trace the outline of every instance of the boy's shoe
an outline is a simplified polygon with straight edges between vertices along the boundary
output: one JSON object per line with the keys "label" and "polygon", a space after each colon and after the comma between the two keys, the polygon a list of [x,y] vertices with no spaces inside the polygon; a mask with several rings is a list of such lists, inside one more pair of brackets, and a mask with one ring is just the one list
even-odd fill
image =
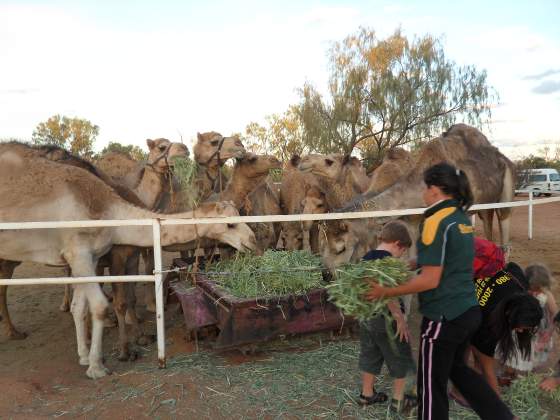
{"label": "boy's shoe", "polygon": [[396,414],[400,414],[408,416],[414,413],[416,409],[418,404],[417,397],[409,394],[405,394],[402,400],[392,399],[389,407],[389,411]]}
{"label": "boy's shoe", "polygon": [[357,403],[362,406],[366,406],[378,403],[383,403],[387,401],[388,399],[388,395],[383,392],[375,392],[375,390],[372,396],[365,396],[362,394],[360,394],[358,400],[357,398]]}

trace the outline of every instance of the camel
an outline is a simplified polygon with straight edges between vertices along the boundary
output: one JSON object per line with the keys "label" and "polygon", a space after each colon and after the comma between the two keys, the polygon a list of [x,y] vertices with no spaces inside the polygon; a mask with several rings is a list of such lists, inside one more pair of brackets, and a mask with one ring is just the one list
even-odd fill
{"label": "camel", "polygon": [[193,147],[193,151],[194,159],[198,165],[197,174],[195,183],[198,193],[200,203],[205,200],[214,192],[220,192],[226,187],[227,180],[221,171],[221,168],[228,159],[235,158],[241,158],[246,152],[242,142],[236,137],[225,137],[218,133],[213,131],[204,133],[197,133],[197,141]]}
{"label": "camel", "polygon": [[[289,162],[285,163],[282,181],[280,187],[280,204],[284,214],[300,214],[310,212],[316,213],[318,209],[324,205],[322,201],[319,203],[321,193],[318,188],[317,180],[315,175],[309,172],[305,173],[298,170],[301,159],[299,155],[294,155]],[[311,246],[312,240],[310,236],[316,236],[313,232],[313,222],[283,222],[281,225],[281,235],[285,250],[294,250],[305,249],[314,252],[318,251]]]}
{"label": "camel", "polygon": [[[136,195],[127,188],[114,182],[110,177],[99,170],[89,162],[75,156],[60,147],[52,145],[35,146],[31,147],[17,142],[11,142],[12,147],[26,149],[27,153],[33,153],[36,157],[41,157],[67,165],[79,167],[93,174],[112,188],[125,200],[137,206],[142,206],[142,203]],[[24,339],[27,335],[23,332],[18,331],[13,325],[7,307],[7,286],[0,286],[0,314],[6,336],[12,339]],[[115,298],[114,302],[117,307],[125,298],[126,292],[125,285],[113,283]],[[21,263],[12,261],[0,261],[3,266],[3,271],[6,278],[11,278],[14,269]],[[70,311],[70,285],[66,285],[64,298],[60,308],[63,311]],[[112,248],[111,253],[117,255],[130,254],[132,249],[137,248],[126,246],[117,246]],[[131,319],[133,331],[137,339],[141,340],[144,338],[137,320],[134,315]],[[128,347],[124,344],[119,359],[124,360],[129,358]],[[103,265],[108,265],[109,256],[105,256],[101,261],[98,274],[102,275]],[[67,276],[71,276],[70,270],[66,266]],[[123,333],[124,324],[120,328],[121,338]],[[112,270],[114,275],[123,274]]]}
{"label": "camel", "polygon": [[[251,216],[266,215],[278,215],[282,214],[282,210],[280,206],[280,201],[274,187],[266,180],[260,183],[248,196],[246,204],[240,212],[243,215]],[[249,223],[249,225],[255,233],[258,253],[262,253],[265,249],[275,248],[279,238],[281,228],[279,223],[275,222],[273,223]]]}
{"label": "camel", "polygon": [[[425,144],[420,151],[415,166],[408,174],[382,193],[368,192],[350,201],[339,211],[379,210],[402,209],[424,207],[422,196],[423,186],[423,172],[432,165],[445,161],[464,171],[469,179],[476,203],[508,202],[514,200],[514,164],[494,147],[478,129],[462,124],[457,124],[438,137]],[[359,221],[332,223],[324,224],[321,248],[324,261],[333,266],[361,258],[363,249],[367,248],[366,242],[375,236],[381,222],[378,218],[369,222]],[[509,228],[511,208],[496,209],[502,245],[507,246],[509,242]],[[485,235],[492,240],[491,216],[484,219]],[[413,231],[417,230],[420,217],[414,217],[409,219]],[[363,238],[363,232],[368,232],[367,238]]]}
{"label": "camel", "polygon": [[248,206],[247,202],[249,194],[263,182],[268,176],[270,170],[281,168],[281,162],[273,156],[265,155],[256,155],[248,152],[244,157],[236,159],[232,174],[224,190],[218,193],[213,193],[206,202],[219,201],[231,201],[238,210]]}
{"label": "camel", "polygon": [[377,167],[372,174],[370,182],[366,192],[379,193],[390,187],[399,179],[403,176],[414,166],[412,156],[409,152],[401,148],[395,148],[388,151],[383,160],[380,166]]}
{"label": "camel", "polygon": [[360,194],[366,191],[369,185],[369,180],[361,163],[357,158],[339,154],[323,155],[312,155],[304,156],[299,164],[300,171],[313,173],[316,177],[318,189],[324,194],[327,205],[332,209],[340,207],[355,196]]}
{"label": "camel", "polygon": [[[161,218],[160,214],[137,207],[121,198],[111,187],[90,172],[73,166],[63,165],[40,157],[21,145],[1,144],[0,149],[0,193],[3,199],[0,203],[0,220],[6,222],[148,218]],[[0,259],[10,261],[29,261],[58,266],[70,266],[74,276],[94,276],[97,261],[115,245],[131,245],[139,247],[153,247],[153,239],[149,227],[130,228],[124,227],[102,228],[40,229],[25,231],[4,230],[0,232]],[[104,314],[109,304],[98,283],[76,285],[71,309],[74,318],[80,364],[89,366],[86,373],[89,378],[100,378],[109,373],[102,363],[102,339]],[[161,238],[163,245],[188,242],[199,236],[221,241],[241,250],[251,250],[255,248],[255,236],[246,224],[216,224],[195,226],[189,225],[175,226],[171,229],[163,226]],[[212,217],[230,217],[240,214],[230,203],[213,203],[204,205],[196,211],[169,215],[173,218]],[[89,306],[92,320],[91,349],[87,348],[84,321]]]}

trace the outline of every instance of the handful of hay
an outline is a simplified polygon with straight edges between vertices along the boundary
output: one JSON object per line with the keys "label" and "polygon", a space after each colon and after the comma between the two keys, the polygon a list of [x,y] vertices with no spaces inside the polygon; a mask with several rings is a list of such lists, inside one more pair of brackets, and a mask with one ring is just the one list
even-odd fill
{"label": "handful of hay", "polygon": [[213,280],[233,296],[240,298],[268,298],[291,294],[304,294],[313,289],[323,287],[322,274],[322,266],[319,258],[306,251],[275,251],[267,250],[262,257],[249,254],[237,254],[233,259],[217,262],[208,268],[207,276]]}
{"label": "handful of hay", "polygon": [[193,160],[189,158],[179,157],[173,157],[173,175],[178,180],[181,190],[181,196],[190,209],[198,206],[198,191],[195,184],[198,168],[198,164]]}
{"label": "handful of hay", "polygon": [[332,283],[326,286],[329,291],[329,299],[346,314],[355,317],[361,322],[379,315],[385,315],[389,314],[387,307],[387,299],[368,301],[364,295],[371,289],[370,282],[365,279],[371,277],[376,279],[381,286],[392,287],[405,283],[413,274],[402,260],[391,257],[381,259],[364,261],[353,264],[346,264],[337,269],[335,279]]}

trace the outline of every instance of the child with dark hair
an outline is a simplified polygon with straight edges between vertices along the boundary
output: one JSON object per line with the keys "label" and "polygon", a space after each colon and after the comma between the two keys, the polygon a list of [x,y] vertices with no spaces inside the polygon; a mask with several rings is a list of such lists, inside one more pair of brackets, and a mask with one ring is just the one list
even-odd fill
{"label": "child with dark hair", "polygon": [[[404,312],[404,303],[400,300],[388,302],[388,307],[394,319],[393,330],[397,330],[397,337],[388,331],[386,317],[382,316],[375,317],[360,324],[360,344],[359,367],[362,373],[362,391],[358,399],[359,405],[368,405],[387,401],[388,397],[385,393],[375,391],[376,376],[380,374],[383,363],[387,365],[390,375],[394,378],[393,389],[393,396],[390,407],[391,411],[403,413],[408,412],[416,405],[416,397],[405,392],[406,377],[414,375],[416,369],[409,342],[409,334]],[[366,260],[372,260],[390,257],[401,257],[413,244],[407,227],[401,222],[394,221],[385,224],[379,236],[379,246],[374,250],[368,252],[362,259]]]}
{"label": "child with dark hair", "polygon": [[[552,375],[542,380],[539,386],[543,390],[551,392],[560,387],[560,360],[559,360]],[[560,333],[560,312],[558,312],[553,320],[554,325],[557,331]]]}

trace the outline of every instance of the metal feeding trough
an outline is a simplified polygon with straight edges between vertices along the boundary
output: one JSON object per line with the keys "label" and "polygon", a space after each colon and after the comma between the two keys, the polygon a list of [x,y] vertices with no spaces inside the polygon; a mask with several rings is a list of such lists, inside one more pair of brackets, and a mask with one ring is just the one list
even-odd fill
{"label": "metal feeding trough", "polygon": [[[187,289],[179,284],[172,285],[175,294],[181,303],[187,330],[195,332],[205,327],[216,326],[219,331],[214,346],[217,350],[263,342],[279,337],[320,331],[337,330],[354,323],[353,319],[345,318],[337,307],[327,300],[328,296],[326,288],[314,289],[303,295],[288,295],[266,299],[240,299],[227,294],[206,276],[198,274],[196,278],[196,286]],[[185,266],[185,262],[175,260],[174,263],[179,266]]]}

